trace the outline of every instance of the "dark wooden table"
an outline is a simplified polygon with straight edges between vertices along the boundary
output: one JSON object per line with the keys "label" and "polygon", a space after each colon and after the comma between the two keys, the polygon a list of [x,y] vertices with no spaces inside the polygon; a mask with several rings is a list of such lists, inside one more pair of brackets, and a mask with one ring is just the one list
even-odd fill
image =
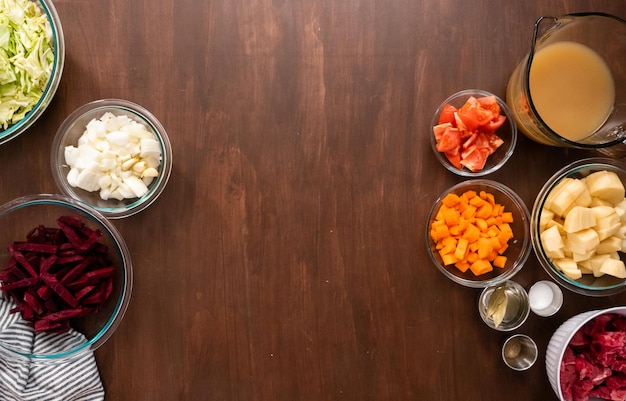
{"label": "dark wooden table", "polygon": [[[581,311],[626,303],[626,295],[590,299],[565,291],[565,303],[559,314],[547,319],[532,315],[517,332],[530,334],[540,346],[539,362],[528,372],[518,373],[506,368],[498,354],[506,335],[490,329],[480,320],[475,304],[480,291],[454,284],[432,266],[424,245],[426,213],[440,192],[463,179],[440,167],[429,146],[430,119],[437,105],[452,92],[468,88],[482,88],[504,97],[508,77],[529,48],[533,23],[541,15],[596,10],[626,17],[623,2],[582,0],[507,2],[498,1],[352,0],[55,0],[66,38],[66,66],[56,98],[41,119],[25,134],[0,147],[0,202],[31,193],[56,192],[49,166],[50,145],[56,129],[71,111],[90,100],[115,97],[137,102],[153,112],[167,129],[174,149],[174,169],[167,190],[149,210],[116,223],[132,253],[135,282],[130,308],[115,335],[95,353],[109,401],[233,400],[439,400],[555,400],[543,364],[548,339],[563,321]],[[590,153],[540,146],[522,137],[513,158],[502,170],[489,176],[517,191],[530,208],[542,184],[561,166]],[[546,276],[533,254],[515,280],[527,287]]]}

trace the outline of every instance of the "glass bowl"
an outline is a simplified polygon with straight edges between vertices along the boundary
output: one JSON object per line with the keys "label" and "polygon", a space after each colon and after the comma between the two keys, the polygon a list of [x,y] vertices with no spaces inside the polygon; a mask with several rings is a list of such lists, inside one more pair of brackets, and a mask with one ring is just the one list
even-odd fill
{"label": "glass bowl", "polygon": [[[2,328],[3,334],[0,339],[0,354],[12,360],[28,360],[38,362],[58,361],[81,357],[93,351],[105,343],[119,326],[130,302],[133,279],[133,270],[129,251],[121,235],[108,219],[100,213],[82,202],[60,195],[38,194],[18,198],[0,206],[0,243],[4,244],[0,249],[0,269],[3,273],[3,280],[7,280],[5,274],[13,255],[9,250],[9,245],[14,245],[16,241],[25,241],[28,234],[34,229],[42,225],[48,228],[60,228],[57,219],[62,216],[80,217],[85,226],[93,230],[99,230],[102,234],[98,239],[99,246],[104,246],[106,266],[114,266],[110,297],[93,313],[70,320],[71,331],[63,333],[47,332],[34,332],[32,328],[29,330],[20,313],[8,314],[8,302],[18,305],[7,297],[8,290],[3,289],[3,303],[0,309],[8,315],[0,317],[3,325],[11,324]],[[65,280],[68,269],[63,270],[63,266],[72,266],[63,264],[60,259],[71,254],[66,248],[62,251],[60,247],[54,254],[59,262],[47,272],[56,275],[58,280]],[[89,303],[77,294],[79,289],[70,285],[75,281],[69,280],[62,285],[77,299],[81,299],[81,306],[87,307]],[[43,270],[37,270],[38,278],[37,287],[44,283]],[[62,309],[63,302],[56,298],[54,303]],[[19,338],[11,337],[11,329],[19,333]],[[37,296],[41,304],[50,297]],[[33,336],[31,345],[23,336]],[[30,255],[28,258],[35,267]],[[54,310],[46,306],[48,311]],[[82,271],[87,272],[91,267]]]}
{"label": "glass bowl", "polygon": [[[550,211],[546,211],[550,204],[550,199],[552,192],[569,179],[582,179],[595,172],[606,170],[616,173],[622,183],[626,185],[626,165],[621,160],[598,157],[579,160],[564,167],[555,173],[544,185],[537,196],[532,210],[531,221],[531,236],[533,249],[541,265],[554,281],[563,287],[576,293],[589,296],[606,296],[618,293],[626,289],[626,280],[606,275],[597,278],[592,274],[584,274],[578,279],[570,278],[559,269],[549,255],[549,251],[545,249],[541,236],[542,231],[546,228],[546,221],[550,221]],[[626,258],[622,252],[615,253],[623,262]],[[558,229],[562,231],[563,227],[559,222]],[[626,216],[624,216],[622,222],[626,221]]]}
{"label": "glass bowl", "polygon": [[[515,192],[503,184],[488,179],[475,179],[464,181],[455,185],[442,193],[431,208],[428,218],[425,235],[427,249],[432,261],[442,273],[456,283],[469,287],[478,288],[483,288],[495,285],[510,279],[521,270],[531,251],[529,228],[529,212],[524,203]],[[469,269],[463,272],[453,264],[445,264],[435,241],[431,235],[431,227],[443,204],[442,200],[450,193],[459,196],[468,191],[475,191],[478,195],[482,190],[493,195],[496,203],[503,205],[506,212],[511,212],[513,221],[509,224],[514,236],[508,242],[508,246],[503,254],[507,258],[504,267],[493,267],[492,271],[479,275],[474,275]]]}
{"label": "glass bowl", "polygon": [[[125,218],[140,212],[152,204],[161,194],[164,190],[171,174],[173,156],[170,141],[164,128],[154,115],[141,106],[125,100],[117,99],[105,99],[87,103],[70,114],[60,126],[53,140],[51,155],[51,166],[55,182],[63,194],[82,201],[88,204],[107,217],[113,219]],[[160,165],[156,168],[158,174],[147,187],[147,191],[139,197],[126,197],[122,199],[116,199],[112,197],[103,198],[99,190],[86,190],[77,186],[72,186],[68,180],[68,175],[70,168],[65,158],[65,151],[68,146],[77,147],[79,140],[85,132],[88,123],[95,119],[100,119],[106,113],[111,113],[116,116],[126,116],[145,127],[154,137],[158,142],[158,147],[160,151]]]}
{"label": "glass bowl", "polygon": [[39,0],[33,2],[48,19],[50,26],[50,36],[52,48],[54,49],[54,58],[51,67],[50,76],[42,89],[42,93],[37,103],[18,121],[8,125],[4,130],[0,125],[0,144],[5,143],[26,131],[44,112],[51,102],[58,88],[61,79],[65,58],[65,45],[63,31],[59,17],[52,1],[50,0]]}
{"label": "glass bowl", "polygon": [[[515,121],[509,108],[503,100],[491,93],[486,91],[474,89],[468,89],[456,93],[444,100],[434,113],[429,130],[429,134],[431,147],[438,161],[448,170],[460,176],[476,178],[490,174],[500,169],[509,159],[512,155],[516,146],[518,133]],[[446,154],[437,150],[437,142],[432,128],[438,125],[440,116],[446,105],[450,105],[457,109],[462,107],[468,99],[472,96],[476,98],[494,96],[500,108],[500,114],[506,117],[506,121],[494,132],[501,138],[503,142],[495,151],[487,157],[484,167],[476,171],[472,171],[466,167],[462,166],[461,168],[451,162]],[[466,152],[469,148],[461,150]],[[478,146],[478,141],[473,142]]]}

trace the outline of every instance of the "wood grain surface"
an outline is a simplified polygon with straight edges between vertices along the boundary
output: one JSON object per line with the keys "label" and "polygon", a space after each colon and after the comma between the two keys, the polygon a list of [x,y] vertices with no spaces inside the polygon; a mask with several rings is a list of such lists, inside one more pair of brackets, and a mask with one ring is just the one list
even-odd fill
{"label": "wood grain surface", "polygon": [[[174,151],[174,168],[166,191],[147,211],[115,222],[131,250],[135,283],[130,307],[115,335],[95,353],[109,401],[289,401],[302,400],[531,401],[556,400],[544,368],[545,348],[554,330],[566,319],[582,311],[626,303],[626,295],[590,299],[566,291],[563,309],[550,319],[531,316],[518,331],[532,336],[540,346],[539,362],[523,374],[506,368],[499,356],[506,334],[489,329],[480,319],[476,306],[480,290],[461,287],[443,276],[431,263],[424,247],[427,210],[442,191],[463,179],[441,167],[429,146],[430,118],[441,101],[458,90],[477,87],[504,97],[508,77],[529,49],[533,24],[539,16],[581,11],[604,11],[626,18],[622,0],[503,1],[415,0],[54,0],[66,38],[66,63],[60,87],[49,109],[28,132],[0,147],[0,203],[31,193],[57,192],[49,166],[51,139],[66,116],[82,104],[101,98],[120,98],[136,102],[151,111],[166,126]],[[541,186],[561,166],[592,153],[540,146],[522,136],[508,165],[488,177],[515,189],[530,209]],[[546,276],[533,254],[515,280],[526,287]]]}

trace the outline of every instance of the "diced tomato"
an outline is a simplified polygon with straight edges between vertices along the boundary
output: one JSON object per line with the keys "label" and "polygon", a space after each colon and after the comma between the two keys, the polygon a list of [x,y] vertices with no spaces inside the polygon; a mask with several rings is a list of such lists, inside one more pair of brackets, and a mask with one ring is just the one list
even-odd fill
{"label": "diced tomato", "polygon": [[437,144],[436,147],[439,152],[448,152],[458,148],[461,146],[461,140],[459,131],[457,128],[447,127],[441,135],[440,139]]}
{"label": "diced tomato", "polygon": [[464,104],[458,109],[448,104],[444,105],[437,124],[433,128],[437,150],[444,153],[451,164],[460,169],[464,167],[474,172],[479,171],[485,167],[488,156],[494,153],[504,142],[495,132],[507,121],[505,116],[500,115],[500,108],[496,96],[476,97],[470,96]]}
{"label": "diced tomato", "polygon": [[448,152],[444,153],[446,157],[450,162],[450,163],[456,167],[456,168],[461,169],[464,167],[461,163],[461,154],[458,150],[455,152]]}
{"label": "diced tomato", "polygon": [[435,138],[436,142],[440,141],[443,134],[448,127],[453,127],[451,123],[443,123],[437,125],[433,127],[433,131]]}
{"label": "diced tomato", "polygon": [[458,117],[463,123],[465,129],[469,131],[473,131],[477,130],[480,125],[480,117],[477,112],[477,108],[467,108],[465,109],[461,108],[457,113]]}
{"label": "diced tomato", "polygon": [[475,146],[479,149],[487,149],[490,155],[492,153],[492,149],[489,141],[485,134],[486,133],[480,132],[479,131],[474,142]]}
{"label": "diced tomato", "polygon": [[484,149],[480,149],[475,146],[471,146],[467,151],[461,153],[461,159],[460,163],[471,171],[476,172],[482,170],[485,166],[488,155],[488,150]]}
{"label": "diced tomato", "polygon": [[498,117],[500,114],[500,107],[497,101],[495,96],[487,96],[483,97],[477,98],[477,101],[483,109],[489,110],[494,118]]}
{"label": "diced tomato", "polygon": [[473,131],[486,124],[497,117],[499,114],[494,114],[490,108],[485,108],[475,97],[470,97],[466,103],[459,109],[457,113],[459,117],[463,122],[468,130]]}
{"label": "diced tomato", "polygon": [[495,152],[500,146],[504,144],[504,141],[496,134],[492,132],[485,132],[484,135],[487,139],[490,147],[492,151],[491,153]]}
{"label": "diced tomato", "polygon": [[506,120],[506,117],[502,115],[498,115],[498,117],[494,120],[492,120],[486,124],[481,127],[486,131],[493,132],[495,131],[503,125]]}
{"label": "diced tomato", "polygon": [[438,124],[447,123],[454,123],[454,114],[457,110],[455,107],[449,104],[445,104],[439,117]]}

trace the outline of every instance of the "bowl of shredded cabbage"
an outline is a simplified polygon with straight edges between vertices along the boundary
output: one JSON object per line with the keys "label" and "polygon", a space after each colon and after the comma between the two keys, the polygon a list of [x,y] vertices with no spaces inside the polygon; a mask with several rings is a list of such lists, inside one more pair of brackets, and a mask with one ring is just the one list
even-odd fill
{"label": "bowl of shredded cabbage", "polygon": [[103,99],[90,102],[80,107],[68,116],[60,126],[53,140],[51,152],[51,167],[56,184],[63,194],[86,203],[107,217],[113,219],[125,218],[144,210],[156,200],[164,190],[172,170],[172,148],[165,129],[156,117],[144,107],[124,99]]}
{"label": "bowl of shredded cabbage", "polygon": [[59,17],[51,0],[1,0],[0,9],[0,144],[7,142],[26,131],[44,112],[52,100],[60,83],[65,57],[65,48],[63,32]]}

